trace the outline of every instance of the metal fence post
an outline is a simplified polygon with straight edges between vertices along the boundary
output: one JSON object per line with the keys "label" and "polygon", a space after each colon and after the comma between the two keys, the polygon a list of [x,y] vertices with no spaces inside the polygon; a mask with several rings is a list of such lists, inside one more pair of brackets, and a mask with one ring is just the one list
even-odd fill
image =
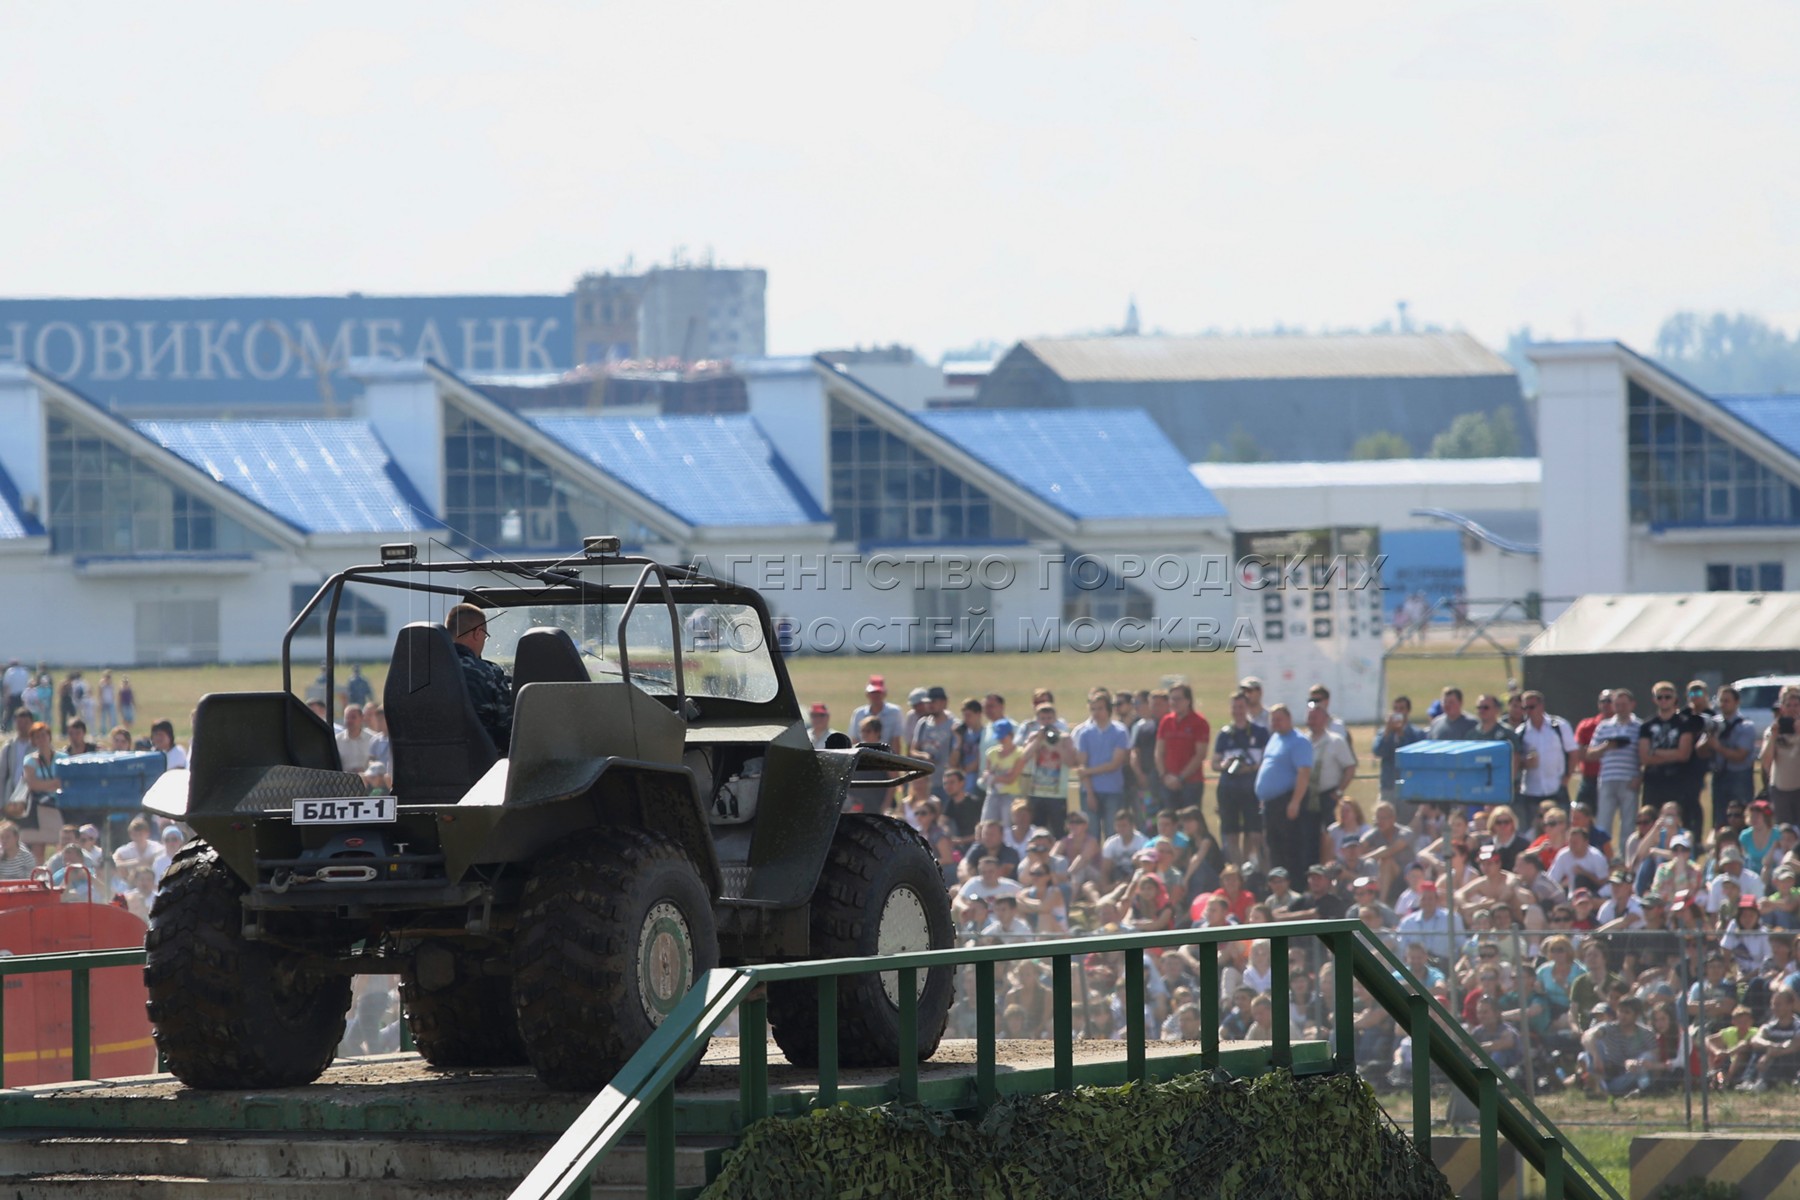
{"label": "metal fence post", "polygon": [[991,960],[975,963],[976,979],[977,1056],[976,1083],[977,1108],[984,1113],[996,1100],[996,1054],[995,965]]}
{"label": "metal fence post", "polygon": [[767,1060],[766,1001],[760,988],[740,1005],[740,1130],[768,1115],[769,1102]]}
{"label": "metal fence post", "polygon": [[1271,1041],[1270,1060],[1276,1067],[1291,1068],[1292,1061],[1291,1038],[1291,1006],[1292,1002],[1289,977],[1288,942],[1285,937],[1270,938],[1271,956]]}
{"label": "metal fence post", "polygon": [[1355,1069],[1355,1056],[1354,969],[1353,965],[1354,945],[1354,933],[1345,932],[1332,935],[1331,942],[1335,999],[1335,1018],[1336,1066],[1341,1072]]}
{"label": "metal fence post", "polygon": [[903,1101],[913,1102],[918,1099],[919,1064],[918,1059],[917,1000],[917,968],[905,967],[898,970],[900,1032],[898,1093]]}
{"label": "metal fence post", "polygon": [[1498,1125],[1498,1084],[1495,1072],[1484,1067],[1474,1069],[1478,1087],[1480,1119],[1479,1131],[1481,1190],[1482,1200],[1499,1200]]}
{"label": "metal fence post", "polygon": [[1054,1061],[1054,1086],[1057,1091],[1065,1092],[1073,1089],[1073,1078],[1071,955],[1059,954],[1052,958],[1053,989]]}
{"label": "metal fence post", "polygon": [[1199,943],[1201,1028],[1203,1065],[1210,1070],[1219,1066],[1220,1046],[1220,968],[1217,942]]}
{"label": "metal fence post", "polygon": [[837,1099],[839,1056],[838,1021],[838,978],[834,975],[820,975],[817,981],[818,1023],[818,1049],[819,1103],[823,1106],[834,1105]]}
{"label": "metal fence post", "polygon": [[675,1193],[675,1103],[674,1088],[671,1084],[664,1087],[650,1102],[646,1132],[646,1193],[650,1200],[673,1200]]}
{"label": "metal fence post", "polygon": [[1126,952],[1125,959],[1125,985],[1127,1076],[1130,1081],[1143,1081],[1146,1073],[1145,961],[1143,952]]}
{"label": "metal fence post", "polygon": [[87,968],[74,968],[71,972],[72,1043],[72,1080],[84,1080],[92,1078],[91,1060],[90,976]]}
{"label": "metal fence post", "polygon": [[1420,1153],[1429,1158],[1431,1152],[1431,1096],[1430,1079],[1431,1019],[1428,1000],[1424,995],[1409,994],[1409,1032],[1412,1042],[1412,1092],[1414,1141]]}

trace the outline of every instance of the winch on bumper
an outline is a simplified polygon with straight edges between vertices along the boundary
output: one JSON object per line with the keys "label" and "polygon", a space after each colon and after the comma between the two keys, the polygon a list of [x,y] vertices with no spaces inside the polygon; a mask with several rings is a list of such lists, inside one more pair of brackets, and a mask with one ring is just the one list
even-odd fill
{"label": "winch on bumper", "polygon": [[[374,908],[416,909],[460,906],[491,894],[491,886],[482,881],[452,883],[446,876],[446,857],[431,839],[419,837],[398,826],[352,827],[322,833],[320,844],[273,852],[259,845],[256,856],[257,883],[243,899],[246,909],[269,911],[352,909],[362,913]],[[373,898],[366,888],[379,883],[380,889]],[[345,904],[351,892],[356,893],[354,906]]]}

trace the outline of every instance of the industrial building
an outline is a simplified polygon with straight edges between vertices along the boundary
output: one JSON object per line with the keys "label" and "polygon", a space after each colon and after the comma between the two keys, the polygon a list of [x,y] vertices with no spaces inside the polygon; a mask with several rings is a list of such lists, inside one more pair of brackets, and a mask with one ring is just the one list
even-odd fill
{"label": "industrial building", "polygon": [[1519,436],[1518,454],[1530,457],[1537,445],[1512,366],[1465,333],[1317,336],[1123,336],[1031,339],[1019,343],[997,363],[981,385],[978,402],[982,407],[1128,407],[1146,410],[1190,462],[1225,457],[1237,440],[1265,459],[1296,462],[1344,461],[1359,438],[1378,431],[1400,434],[1418,455],[1462,413],[1484,413],[1512,423]]}
{"label": "industrial building", "polygon": [[[1230,598],[1128,584],[1094,590],[1073,584],[1068,570],[1082,555],[1177,559],[1192,576],[1231,548],[1224,511],[1146,415],[1127,411],[911,412],[826,361],[801,357],[746,365],[747,412],[703,415],[617,415],[573,408],[512,408],[440,362],[367,360],[351,364],[357,388],[344,417],[296,420],[124,419],[57,379],[28,367],[0,366],[0,563],[9,584],[0,608],[34,653],[56,662],[125,664],[269,660],[290,618],[331,571],[372,559],[382,542],[414,541],[423,556],[482,557],[577,550],[582,534],[613,532],[635,549],[757,584],[804,649],[944,650],[982,639],[1000,650],[1017,647],[1034,631],[1076,622],[1231,620]],[[338,647],[348,657],[385,658],[401,623],[438,616],[442,601],[378,592],[347,605],[337,618]],[[298,657],[321,653],[324,629],[315,625],[297,634]]]}
{"label": "industrial building", "polygon": [[1543,511],[1541,585],[1547,597],[1572,597],[1592,593],[1783,592],[1800,576],[1800,396],[1711,396],[1616,341],[1535,345],[1528,353],[1538,368]]}

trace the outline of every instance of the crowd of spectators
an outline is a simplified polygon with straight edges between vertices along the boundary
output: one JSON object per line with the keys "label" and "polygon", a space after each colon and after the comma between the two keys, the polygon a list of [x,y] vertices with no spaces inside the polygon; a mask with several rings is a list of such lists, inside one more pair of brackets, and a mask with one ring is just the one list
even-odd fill
{"label": "crowd of spectators", "polygon": [[[1015,723],[1001,694],[967,699],[953,713],[943,688],[914,689],[904,710],[887,702],[884,678],[875,675],[849,729],[934,762],[935,774],[852,802],[908,820],[936,849],[961,940],[969,944],[1104,932],[1263,924],[1286,919],[1355,917],[1385,940],[1506,1071],[1535,1089],[1575,1088],[1612,1097],[1686,1085],[1761,1089],[1800,1082],[1800,965],[1793,961],[1800,909],[1800,687],[1783,691],[1776,719],[1762,735],[1739,713],[1734,690],[1657,683],[1643,718],[1627,688],[1602,691],[1596,712],[1573,721],[1548,713],[1541,694],[1481,695],[1469,710],[1459,689],[1446,687],[1420,723],[1402,696],[1363,753],[1330,708],[1329,690],[1315,686],[1294,706],[1266,704],[1261,681],[1249,677],[1220,705],[1230,714],[1215,732],[1184,684],[1158,690],[1094,688],[1085,698],[1086,717],[1070,727],[1049,691],[1032,695],[1028,719]],[[1517,771],[1510,803],[1476,806],[1407,802],[1398,795],[1397,750],[1422,739],[1508,741]],[[1267,1038],[1272,1004],[1269,942],[1246,928],[1244,939],[1220,946],[1219,1008],[1223,1038]],[[1199,1036],[1199,956],[1179,949],[1147,955],[1146,1025],[1173,1041]],[[1366,1075],[1398,1085],[1411,1078],[1410,1038],[1357,986],[1356,1051]],[[1025,960],[1002,971],[997,1018],[1003,1037],[1049,1036],[1049,983],[1044,964]],[[1331,1034],[1331,966],[1299,940],[1290,943],[1290,1029],[1297,1038]],[[1124,1036],[1121,958],[1095,953],[1083,963],[1077,1030],[1095,1038]],[[960,987],[953,1031],[973,1036],[972,985]],[[1377,777],[1372,807],[1350,792],[1360,773]],[[812,706],[816,743],[832,732],[830,709]]]}
{"label": "crowd of spectators", "polygon": [[[130,819],[125,839],[115,846],[106,845],[108,831],[95,824],[65,823],[58,803],[65,765],[72,758],[108,752],[161,751],[171,768],[187,765],[171,721],[156,720],[142,737],[133,732],[137,702],[128,676],[114,683],[112,671],[101,671],[97,684],[90,688],[80,670],[68,671],[59,687],[44,666],[30,672],[15,658],[0,673],[0,719],[11,734],[0,745],[0,803],[5,809],[0,825],[0,880],[42,879],[61,891],[65,903],[115,903],[146,919],[159,880],[188,834],[181,825],[145,814]],[[90,737],[90,727],[107,730],[103,741]]]}
{"label": "crowd of spectators", "polygon": [[[1418,721],[1402,696],[1362,750],[1319,685],[1279,703],[1252,677],[1219,701],[1216,729],[1189,686],[1092,688],[1066,719],[1052,692],[1038,689],[1016,719],[998,692],[953,703],[943,687],[917,687],[897,706],[876,674],[845,725],[851,736],[930,761],[935,771],[903,785],[854,788],[848,807],[899,816],[924,835],[939,860],[961,941],[974,943],[1124,931],[1247,926],[1294,919],[1354,917],[1385,939],[1504,1069],[1533,1087],[1621,1095],[1680,1085],[1760,1089],[1800,1081],[1799,965],[1800,893],[1800,687],[1783,691],[1775,721],[1759,735],[1730,690],[1657,683],[1642,717],[1629,689],[1603,690],[1595,712],[1575,721],[1551,714],[1537,692],[1475,698],[1446,687]],[[73,901],[117,902],[143,914],[184,831],[147,815],[132,820],[129,840],[107,853],[98,827],[63,824],[54,807],[57,762],[95,750],[89,723],[108,729],[105,749],[155,748],[186,765],[169,721],[136,738],[129,680],[89,688],[71,671],[60,688],[14,662],[0,676],[0,700],[14,736],[0,747],[0,795],[29,809],[0,825],[0,880],[42,872]],[[1421,740],[1506,740],[1515,750],[1511,803],[1482,806],[1412,803],[1399,796],[1397,751]],[[1251,930],[1221,946],[1218,1009],[1224,1039],[1267,1038],[1272,1007],[1271,943]],[[336,694],[341,761],[378,793],[392,785],[385,722],[370,682],[353,669]],[[1170,1041],[1200,1036],[1199,956],[1175,948],[1147,956],[1146,1023]],[[1331,1034],[1331,967],[1300,938],[1289,944],[1289,1028],[1300,1038]],[[1041,1038],[1051,1031],[1050,986],[1043,964],[1025,960],[1004,970],[996,1016],[1003,1036]],[[1125,992],[1119,956],[1095,954],[1083,961],[1077,1028],[1089,1037],[1123,1037]],[[1409,1079],[1411,1041],[1356,987],[1357,1059],[1372,1079]],[[363,1028],[391,1033],[393,1010],[370,995]],[[953,1032],[973,1034],[972,986],[961,987]],[[837,732],[829,707],[809,707],[815,745]],[[325,714],[323,675],[307,699]]]}

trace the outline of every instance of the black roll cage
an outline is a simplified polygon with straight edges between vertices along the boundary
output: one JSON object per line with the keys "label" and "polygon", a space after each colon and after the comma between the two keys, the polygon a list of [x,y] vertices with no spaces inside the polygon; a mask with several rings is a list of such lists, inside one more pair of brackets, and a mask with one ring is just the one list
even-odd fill
{"label": "black roll cage", "polygon": [[[680,622],[670,581],[687,586],[711,586],[735,592],[743,590],[736,585],[682,566],[665,564],[643,556],[622,554],[542,559],[453,560],[440,563],[422,563],[412,559],[349,567],[328,577],[288,626],[282,642],[282,691],[292,693],[292,642],[299,629],[329,594],[330,600],[324,624],[326,677],[325,720],[329,725],[335,717],[335,630],[344,585],[351,582],[406,591],[451,596],[486,609],[488,597],[479,590],[384,576],[427,574],[503,574],[575,591],[582,596],[605,592],[609,585],[584,579],[570,570],[577,567],[639,566],[640,570],[628,596],[618,624],[620,669],[629,677],[629,651],[625,635],[631,618],[653,576],[671,621],[675,684],[675,712],[682,713],[687,709]],[[766,624],[768,617],[757,596],[755,606]]]}

